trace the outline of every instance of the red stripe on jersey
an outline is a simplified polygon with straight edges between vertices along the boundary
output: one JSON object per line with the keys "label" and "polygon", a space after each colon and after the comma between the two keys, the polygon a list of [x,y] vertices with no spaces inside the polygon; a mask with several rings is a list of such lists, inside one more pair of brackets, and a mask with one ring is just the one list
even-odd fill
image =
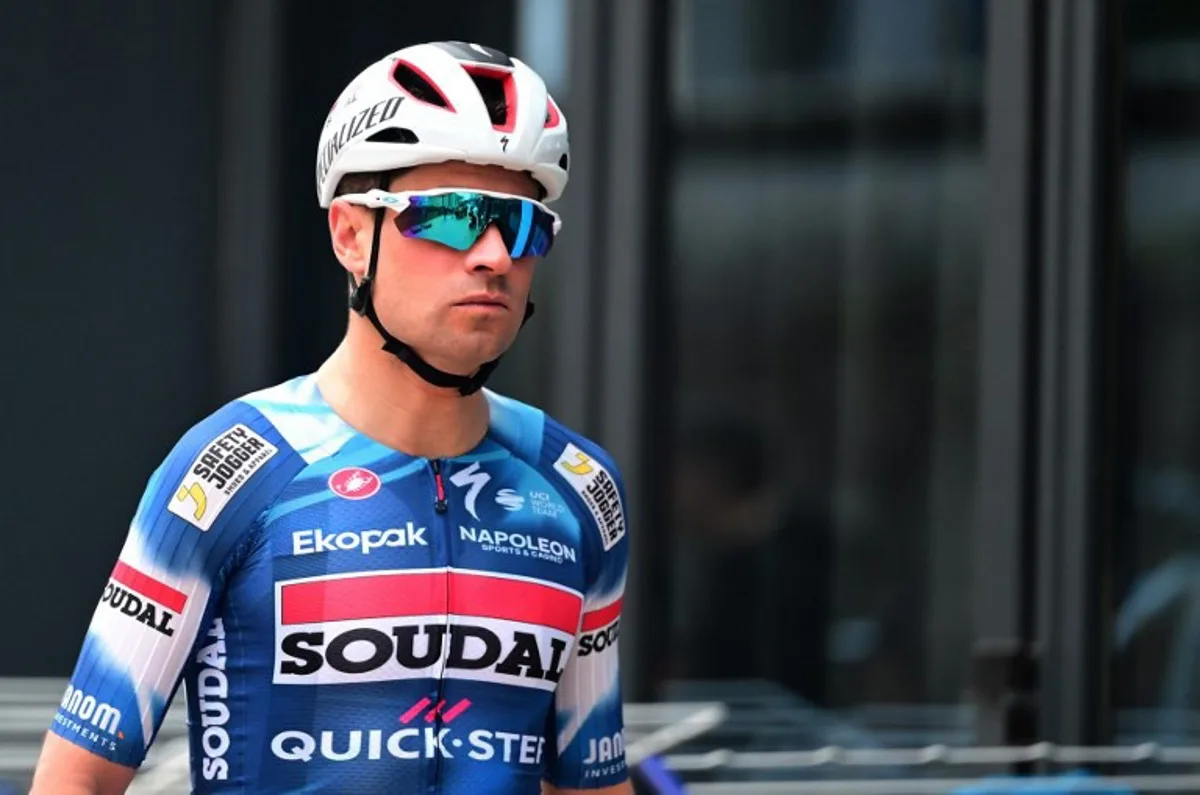
{"label": "red stripe on jersey", "polygon": [[617,601],[603,608],[585,613],[583,617],[583,621],[581,631],[586,632],[595,630],[606,626],[610,624],[620,616],[622,605],[622,599],[618,599]]}
{"label": "red stripe on jersey", "polygon": [[574,635],[582,602],[579,596],[556,588],[531,582],[466,572],[399,572],[376,575],[324,579],[282,585],[281,618],[284,625],[337,621],[447,614],[509,620],[553,628]]}
{"label": "red stripe on jersey", "polygon": [[182,613],[188,597],[181,592],[150,576],[145,574],[118,560],[111,575],[114,580],[131,590],[177,613]]}

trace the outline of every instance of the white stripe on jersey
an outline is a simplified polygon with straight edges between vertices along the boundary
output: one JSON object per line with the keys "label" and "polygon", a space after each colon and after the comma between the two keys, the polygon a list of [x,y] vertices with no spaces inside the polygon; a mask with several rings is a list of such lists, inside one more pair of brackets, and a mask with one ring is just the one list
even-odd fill
{"label": "white stripe on jersey", "polygon": [[[560,728],[558,746],[560,752],[566,749],[578,734],[583,724],[602,700],[616,693],[619,682],[619,641],[615,641],[603,650],[586,656],[579,656],[579,643],[575,644],[573,656],[564,672],[558,694],[558,707],[569,711],[569,717]],[[623,577],[618,586],[606,594],[592,596],[584,603],[584,614],[604,608],[623,598],[625,582]]]}
{"label": "white stripe on jersey", "polygon": [[327,406],[320,395],[315,375],[310,375],[246,395],[241,399],[264,415],[293,449],[310,465],[333,454],[355,435],[356,431]]}
{"label": "white stripe on jersey", "polygon": [[192,640],[197,636],[210,590],[210,585],[201,578],[174,576],[156,565],[145,552],[143,544],[144,535],[135,523],[118,558],[121,562],[183,593],[188,600],[173,626],[174,634],[168,637],[103,602],[97,605],[89,628],[109,665],[125,671],[136,693],[144,740],[148,746],[154,731],[154,695],[165,702],[169,698],[186,662]]}

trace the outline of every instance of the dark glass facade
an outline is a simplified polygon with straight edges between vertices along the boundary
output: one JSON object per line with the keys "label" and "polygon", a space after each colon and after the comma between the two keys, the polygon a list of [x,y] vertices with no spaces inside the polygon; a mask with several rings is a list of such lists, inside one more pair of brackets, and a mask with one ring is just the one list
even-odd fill
{"label": "dark glass facade", "polygon": [[1200,297],[1200,180],[1200,60],[1200,9],[1189,3],[1156,1],[1126,3],[1128,51],[1123,78],[1127,98],[1124,116],[1124,255],[1119,262],[1114,359],[1118,397],[1115,428],[1120,450],[1117,486],[1119,497],[1115,539],[1112,702],[1118,711],[1117,730],[1130,741],[1195,742],[1200,733],[1200,564]]}
{"label": "dark glass facade", "polygon": [[[11,73],[32,75],[9,88],[26,122],[5,127],[9,150],[24,153],[7,207],[12,226],[9,311],[0,321],[11,344],[4,479],[13,486],[3,596],[23,608],[12,633],[42,641],[0,644],[0,676],[65,676],[144,479],[187,425],[234,395],[316,366],[341,334],[343,284],[310,183],[315,136],[335,91],[373,56],[423,38],[466,38],[510,49],[550,75],[572,131],[572,183],[560,205],[566,228],[538,276],[538,313],[496,375],[496,389],[536,403],[609,448],[627,477],[633,561],[620,641],[630,702],[726,703],[728,720],[679,752],[1031,743],[1192,743],[1200,734],[1200,267],[1200,6],[1190,0],[671,0],[517,0],[452,8],[363,1],[337,14],[295,3],[217,3],[205,12],[123,10],[119,25],[92,24],[74,0],[28,7],[0,32]],[[706,769],[697,779],[810,776],[762,767]],[[135,205],[147,236],[136,251],[114,235]],[[89,477],[66,486],[59,476],[61,450],[76,450]],[[62,190],[91,202],[64,215]]]}
{"label": "dark glass facade", "polygon": [[963,696],[972,631],[970,530],[975,480],[979,299],[985,190],[983,154],[984,23],[977,4],[941,2],[758,2],[678,3],[672,25],[676,49],[672,79],[669,284],[672,303],[672,425],[666,433],[673,463],[667,481],[671,568],[670,657],[661,665],[663,694],[698,699],[745,691],[834,711],[875,704],[957,704]]}

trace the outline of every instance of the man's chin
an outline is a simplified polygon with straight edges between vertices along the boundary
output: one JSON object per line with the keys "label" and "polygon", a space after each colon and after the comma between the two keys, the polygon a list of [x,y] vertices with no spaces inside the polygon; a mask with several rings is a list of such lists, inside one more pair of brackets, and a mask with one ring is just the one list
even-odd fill
{"label": "man's chin", "polygon": [[481,366],[502,356],[508,350],[508,346],[493,345],[479,347],[469,351],[458,351],[453,355],[431,358],[423,357],[430,364],[445,372],[466,376],[474,375]]}

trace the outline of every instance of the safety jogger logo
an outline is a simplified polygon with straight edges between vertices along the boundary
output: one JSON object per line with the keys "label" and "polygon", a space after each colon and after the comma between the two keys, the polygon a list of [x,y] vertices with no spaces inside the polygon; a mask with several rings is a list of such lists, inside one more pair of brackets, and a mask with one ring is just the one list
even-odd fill
{"label": "safety jogger logo", "polygon": [[619,542],[626,532],[625,516],[622,502],[615,478],[602,464],[569,442],[555,463],[555,469],[574,487],[594,517],[600,532],[604,550],[608,551]]}
{"label": "safety jogger logo", "polygon": [[253,475],[278,453],[278,448],[244,424],[239,423],[211,441],[195,459],[168,504],[168,510],[202,531],[208,531],[226,506]]}

